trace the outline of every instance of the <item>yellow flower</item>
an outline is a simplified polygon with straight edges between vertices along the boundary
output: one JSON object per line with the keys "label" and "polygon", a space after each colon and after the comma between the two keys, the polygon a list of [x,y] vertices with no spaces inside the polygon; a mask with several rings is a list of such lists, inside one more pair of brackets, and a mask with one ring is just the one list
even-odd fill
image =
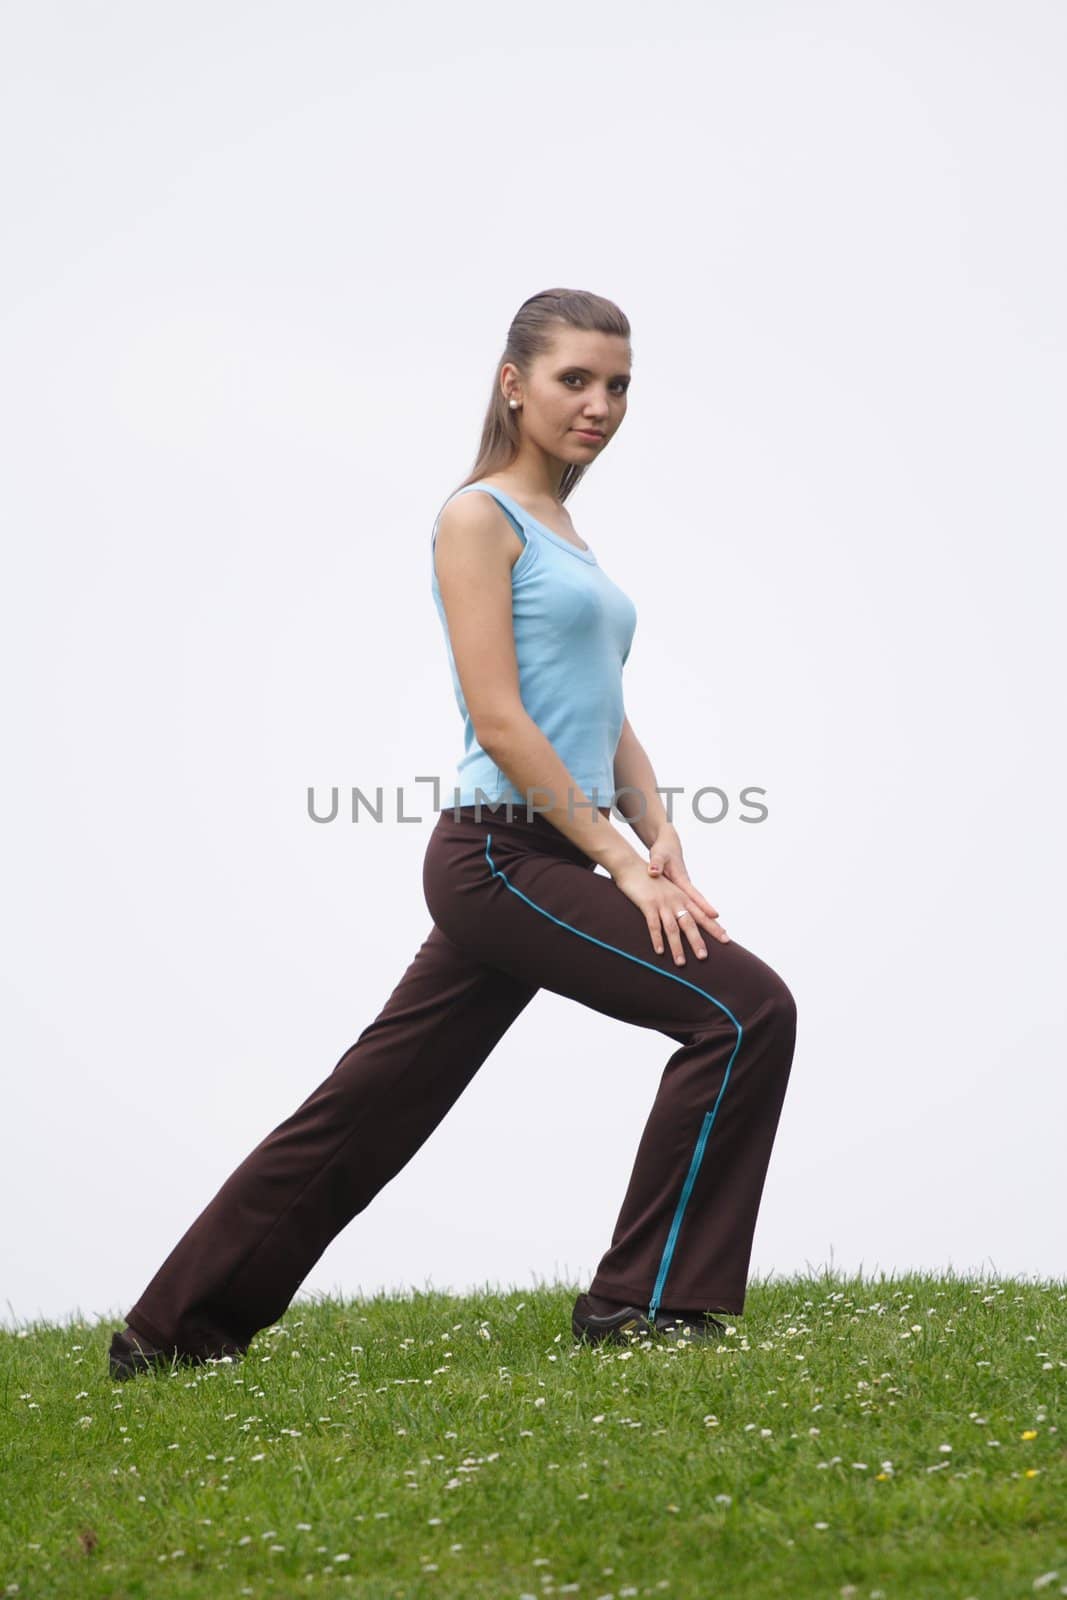
{"label": "yellow flower", "polygon": [[1025,1470],[1024,1475],[1029,1478],[1038,1475],[1040,1469],[1032,1468]]}
{"label": "yellow flower", "polygon": [[1021,1435],[1021,1438],[1025,1440],[1029,1440],[1037,1437],[1037,1430],[1025,1430]]}
{"label": "yellow flower", "polygon": [[888,1481],[889,1475],[883,1471],[876,1474],[876,1478],[875,1481]]}

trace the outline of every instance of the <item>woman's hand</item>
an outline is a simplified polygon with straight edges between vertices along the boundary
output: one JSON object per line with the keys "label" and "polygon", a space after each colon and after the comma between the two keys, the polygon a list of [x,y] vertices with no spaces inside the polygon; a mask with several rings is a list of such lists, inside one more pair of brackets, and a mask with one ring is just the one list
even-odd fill
{"label": "woman's hand", "polygon": [[656,953],[663,953],[663,931],[678,965],[685,961],[680,933],[684,931],[698,957],[707,957],[700,931],[701,927],[721,942],[729,942],[729,937],[717,921],[718,912],[693,885],[685,868],[679,837],[672,824],[659,831],[650,848],[647,866],[633,860],[612,875],[613,880],[644,914]]}

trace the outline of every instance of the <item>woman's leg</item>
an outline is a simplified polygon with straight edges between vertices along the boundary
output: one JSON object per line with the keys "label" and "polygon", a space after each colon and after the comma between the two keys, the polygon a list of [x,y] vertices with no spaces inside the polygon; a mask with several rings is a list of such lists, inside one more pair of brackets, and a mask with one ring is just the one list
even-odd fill
{"label": "woman's leg", "polygon": [[537,989],[535,985],[471,959],[434,926],[386,1004],[315,1091],[248,1155],[181,1239],[127,1315],[130,1328],[161,1348],[200,1357],[243,1351],[257,1331],[276,1321],[331,1240],[406,1164],[439,1123]]}
{"label": "woman's leg", "polygon": [[676,966],[669,945],[656,954],[642,912],[544,817],[525,820],[521,807],[511,822],[484,810],[480,821],[443,812],[425,854],[424,889],[433,919],[467,955],[531,985],[564,995],[613,1017],[663,1033],[679,1045],[664,1067],[611,1241],[589,1288],[605,1299],[665,1310],[742,1312],[756,1219],[795,1047],[796,1011],[793,995],[775,971],[741,944],[705,937],[708,957],[700,961],[683,938],[686,965]]}

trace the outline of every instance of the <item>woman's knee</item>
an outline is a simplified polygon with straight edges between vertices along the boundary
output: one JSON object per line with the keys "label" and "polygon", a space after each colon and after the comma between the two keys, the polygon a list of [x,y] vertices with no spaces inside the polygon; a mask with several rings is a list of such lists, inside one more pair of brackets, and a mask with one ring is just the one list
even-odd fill
{"label": "woman's knee", "polygon": [[795,997],[790,989],[777,973],[768,967],[767,975],[754,1016],[760,1019],[761,1025],[772,1027],[775,1031],[791,1041],[795,1038],[797,1019],[797,1007]]}
{"label": "woman's knee", "polygon": [[779,979],[779,996],[777,1004],[782,1016],[795,1029],[797,1018],[797,1006],[795,997],[783,980]]}

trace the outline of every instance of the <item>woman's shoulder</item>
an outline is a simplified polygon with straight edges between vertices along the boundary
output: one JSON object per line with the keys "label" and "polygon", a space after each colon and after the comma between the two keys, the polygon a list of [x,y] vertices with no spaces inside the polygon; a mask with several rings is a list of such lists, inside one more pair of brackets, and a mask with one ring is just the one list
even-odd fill
{"label": "woman's shoulder", "polygon": [[433,541],[436,550],[442,549],[442,534],[445,546],[456,549],[466,554],[497,551],[502,547],[508,553],[512,567],[522,555],[526,544],[526,534],[513,516],[488,492],[474,492],[483,488],[480,481],[477,485],[464,486],[451,495],[440,510],[434,524]]}

